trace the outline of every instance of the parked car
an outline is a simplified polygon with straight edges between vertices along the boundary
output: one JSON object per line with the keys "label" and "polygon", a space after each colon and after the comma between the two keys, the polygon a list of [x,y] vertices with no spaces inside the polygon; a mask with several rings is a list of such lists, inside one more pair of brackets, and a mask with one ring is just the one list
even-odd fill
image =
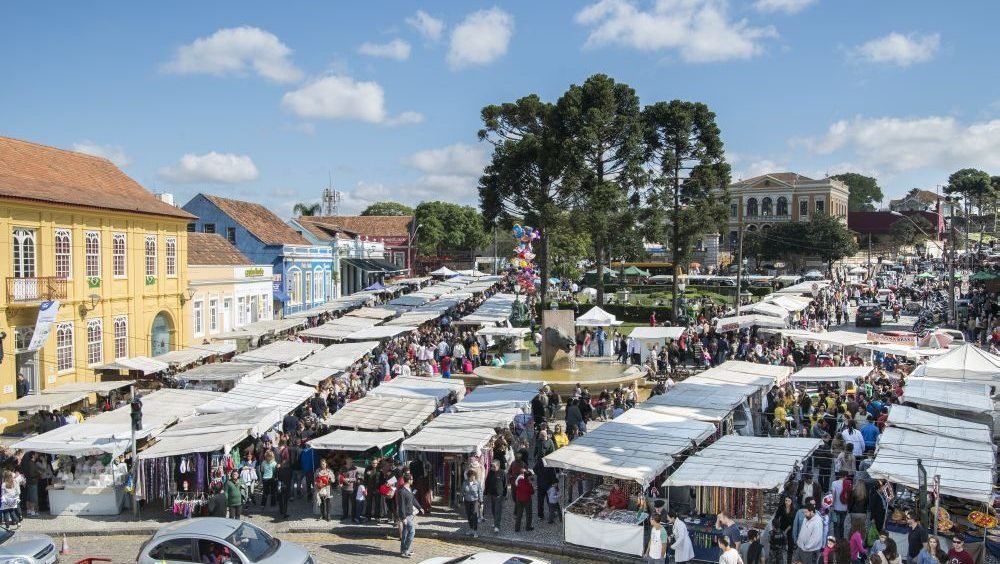
{"label": "parked car", "polygon": [[223,560],[227,557],[243,564],[256,563],[279,564],[314,564],[314,561],[306,549],[298,545],[275,538],[263,530],[247,522],[232,519],[205,517],[180,521],[163,526],[148,540],[144,543],[136,560],[137,564],[155,564],[166,561],[197,562],[207,562],[214,558]]}
{"label": "parked car", "polygon": [[49,535],[16,532],[6,528],[0,528],[0,562],[12,562],[20,564],[51,564],[57,562],[58,552],[54,541]]}
{"label": "parked car", "polygon": [[550,564],[545,560],[508,553],[488,552],[480,552],[458,557],[437,557],[424,560],[419,564]]}
{"label": "parked car", "polygon": [[856,327],[866,326],[882,326],[883,312],[882,306],[878,303],[870,302],[860,304],[857,310],[855,318],[855,323]]}

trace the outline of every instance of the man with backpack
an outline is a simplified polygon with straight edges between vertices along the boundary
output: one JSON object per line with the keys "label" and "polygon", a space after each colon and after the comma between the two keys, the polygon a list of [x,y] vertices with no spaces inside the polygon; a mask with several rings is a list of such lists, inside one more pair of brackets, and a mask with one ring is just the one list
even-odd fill
{"label": "man with backpack", "polygon": [[844,534],[843,530],[845,525],[848,511],[848,504],[850,500],[850,494],[853,487],[852,479],[848,478],[846,469],[838,472],[838,479],[833,482],[831,486],[831,490],[833,501],[833,517],[831,525],[834,537],[839,540],[844,538]]}

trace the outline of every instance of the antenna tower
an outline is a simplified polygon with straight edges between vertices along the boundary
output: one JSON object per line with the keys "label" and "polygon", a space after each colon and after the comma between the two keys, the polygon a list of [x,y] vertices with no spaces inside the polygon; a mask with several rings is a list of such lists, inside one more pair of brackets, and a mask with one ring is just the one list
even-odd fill
{"label": "antenna tower", "polygon": [[338,215],[339,206],[342,200],[342,193],[329,187],[323,190],[322,203],[322,211],[324,216],[334,216]]}

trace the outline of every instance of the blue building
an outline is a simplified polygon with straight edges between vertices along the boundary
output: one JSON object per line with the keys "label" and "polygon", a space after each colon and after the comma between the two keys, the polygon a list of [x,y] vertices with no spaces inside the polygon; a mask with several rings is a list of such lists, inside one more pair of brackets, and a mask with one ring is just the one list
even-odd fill
{"label": "blue building", "polygon": [[183,206],[184,210],[197,216],[197,220],[189,225],[188,230],[193,232],[216,233],[224,237],[255,264],[273,264],[274,288],[274,312],[286,315],[319,305],[334,297],[336,284],[334,254],[330,245],[312,244],[267,208],[259,204],[203,194],[198,194]]}

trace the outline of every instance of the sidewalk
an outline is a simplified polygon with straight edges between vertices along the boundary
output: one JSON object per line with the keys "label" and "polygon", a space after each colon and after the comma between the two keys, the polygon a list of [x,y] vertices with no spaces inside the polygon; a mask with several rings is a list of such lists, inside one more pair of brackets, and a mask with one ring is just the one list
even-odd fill
{"label": "sidewalk", "polygon": [[[551,525],[544,520],[537,519],[537,508],[534,508],[534,531],[513,532],[513,502],[507,499],[500,534],[494,534],[492,520],[488,515],[486,521],[479,524],[479,537],[476,543],[490,545],[505,551],[531,550],[569,557],[593,559],[596,555],[608,562],[636,564],[640,559],[567,544],[563,541],[562,525],[558,519]],[[136,520],[128,510],[117,516],[59,516],[41,515],[25,519],[18,530],[25,532],[47,534],[55,537],[74,537],[111,534],[149,536],[164,525],[182,519],[168,511],[147,507]],[[340,496],[334,498],[333,509],[336,517],[328,523],[312,515],[312,508],[303,501],[293,501],[289,507],[290,519],[279,519],[276,509],[252,506],[244,519],[278,536],[290,533],[330,533],[351,538],[397,538],[396,529],[390,524],[358,524],[340,520]],[[436,538],[452,541],[470,540],[467,521],[464,515],[450,508],[434,506],[430,515],[417,515],[417,543],[421,538]]]}

